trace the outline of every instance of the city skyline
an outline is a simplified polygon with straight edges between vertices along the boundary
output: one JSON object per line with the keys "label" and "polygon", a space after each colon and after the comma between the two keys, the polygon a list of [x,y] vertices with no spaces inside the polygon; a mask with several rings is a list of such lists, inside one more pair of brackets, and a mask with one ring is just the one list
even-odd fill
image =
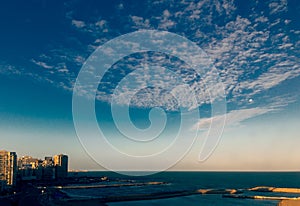
{"label": "city skyline", "polygon": [[[103,166],[99,165],[79,138],[74,125],[72,110],[73,89],[83,65],[98,47],[128,33],[147,30],[165,31],[179,35],[193,42],[202,49],[212,62],[224,87],[226,102],[226,114],[211,116],[211,101],[201,77],[197,76],[180,58],[152,52],[130,55],[120,60],[112,66],[99,85],[96,96],[95,107],[98,123],[106,137],[112,145],[129,155],[158,153],[166,148],[178,132],[180,123],[178,106],[169,95],[159,89],[175,84],[175,80],[167,75],[166,69],[177,75],[196,92],[197,106],[188,102],[182,106],[185,112],[199,110],[200,118],[190,119],[184,131],[187,137],[198,129],[197,138],[185,157],[172,166],[169,170],[229,171],[259,170],[268,171],[300,171],[299,129],[300,123],[300,25],[299,2],[290,0],[251,1],[246,4],[241,0],[220,1],[216,0],[192,1],[126,1],[118,0],[110,2],[86,2],[82,1],[70,2],[19,2],[17,6],[13,3],[5,2],[0,8],[0,21],[3,29],[0,35],[0,123],[1,149],[17,152],[19,156],[29,155],[41,158],[55,154],[69,154],[69,170],[106,170]],[[132,95],[130,82],[134,80],[137,86],[149,81],[153,85],[139,91],[134,98],[130,100],[130,116],[133,123],[140,131],[150,126],[149,112],[154,106],[165,109],[169,121],[163,134],[161,142],[154,142],[148,147],[137,147],[127,143],[115,124],[110,106],[114,91],[125,76],[131,77],[119,91],[124,97]],[[199,163],[198,158],[211,122],[226,117],[226,121],[219,144],[206,161]],[[97,135],[87,127],[86,137],[96,141]],[[126,98],[120,98],[117,106],[121,108],[126,102]],[[186,92],[177,92],[181,100],[186,100]],[[89,91],[82,89],[83,98],[89,98]],[[87,125],[91,125],[90,119],[86,118],[82,121]],[[152,121],[159,121],[161,116],[157,116]],[[143,75],[132,70],[144,71]],[[126,164],[120,163],[120,167],[126,168]],[[153,69],[157,64],[161,69]],[[120,122],[127,120],[121,118]]]}
{"label": "city skyline", "polygon": [[12,188],[16,188],[20,182],[25,181],[44,181],[63,180],[68,177],[68,156],[63,154],[55,155],[53,157],[45,156],[44,160],[37,158],[32,157],[27,155],[25,156],[18,157],[17,153],[9,151],[4,150],[0,150],[0,182],[1,180],[0,190],[1,192],[8,187]]}

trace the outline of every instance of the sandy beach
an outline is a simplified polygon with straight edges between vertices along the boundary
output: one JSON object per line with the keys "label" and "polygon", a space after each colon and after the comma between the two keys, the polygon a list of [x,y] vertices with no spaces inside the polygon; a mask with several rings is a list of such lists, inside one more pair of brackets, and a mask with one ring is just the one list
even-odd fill
{"label": "sandy beach", "polygon": [[281,201],[278,205],[279,206],[299,206],[300,204],[300,200],[285,200]]}

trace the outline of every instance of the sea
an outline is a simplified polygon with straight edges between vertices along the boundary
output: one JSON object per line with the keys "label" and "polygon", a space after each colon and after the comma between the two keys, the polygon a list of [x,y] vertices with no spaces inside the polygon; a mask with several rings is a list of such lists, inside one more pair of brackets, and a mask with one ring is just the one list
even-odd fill
{"label": "sea", "polygon": [[[201,189],[246,189],[263,186],[282,188],[300,188],[300,172],[162,172],[147,176],[126,176],[111,172],[82,172],[70,174],[77,176],[102,177],[107,177],[113,181],[104,184],[114,184],[122,182],[140,183],[141,182],[163,182],[167,184],[159,185],[142,185],[126,187],[93,188],[85,189],[63,189],[63,192],[75,197],[100,198],[112,196],[116,197],[130,195],[148,195],[153,193],[157,194],[161,193],[179,191],[191,191]],[[225,206],[229,205],[256,206],[277,205],[279,201],[275,200],[246,199],[232,198],[226,198],[221,194],[195,194],[197,195],[180,196],[176,197],[146,200],[113,202],[107,203],[107,205],[116,206],[135,206],[139,205],[143,206],[166,205],[205,205],[212,206],[216,205]],[[245,190],[244,195],[256,196],[257,195],[262,196],[299,197],[300,194],[294,193],[254,192]]]}

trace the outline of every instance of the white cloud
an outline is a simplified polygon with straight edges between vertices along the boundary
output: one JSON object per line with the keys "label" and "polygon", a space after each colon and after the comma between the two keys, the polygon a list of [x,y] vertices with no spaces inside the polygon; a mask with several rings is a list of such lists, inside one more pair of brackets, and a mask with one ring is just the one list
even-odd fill
{"label": "white cloud", "polygon": [[21,75],[23,73],[22,70],[16,68],[15,66],[11,65],[8,64],[4,62],[0,62],[0,74],[7,75]]}
{"label": "white cloud", "polygon": [[[204,24],[213,25],[212,20],[213,16],[203,16],[207,19],[200,22],[196,20],[196,15],[202,19],[203,11],[213,11],[214,9],[221,15],[227,13],[232,14],[236,9],[233,1],[225,1],[221,4],[210,4],[208,0],[197,3],[192,2],[187,4],[186,8],[180,11],[163,10],[160,17],[152,17],[159,21],[159,28],[168,30],[174,26],[171,22],[181,21],[177,18],[184,18],[195,14],[195,18],[189,18],[190,28],[199,27],[194,34],[200,40],[205,39],[207,43],[202,47],[214,61],[215,65],[219,68],[220,76],[225,86],[226,93],[232,95],[228,102],[235,102],[239,98],[249,99],[249,97],[260,93],[276,86],[288,79],[294,78],[300,74],[299,69],[295,63],[297,59],[292,59],[287,54],[285,49],[291,49],[293,45],[285,33],[278,33],[275,35],[270,32],[270,28],[283,22],[279,18],[270,23],[268,18],[259,14],[254,14],[252,19],[239,16],[229,21],[223,26],[215,27],[215,33],[222,38],[212,38],[210,33],[203,33],[200,28]],[[193,82],[191,86],[196,91],[198,100],[201,104],[210,102],[209,95],[205,90],[205,79]],[[149,27],[151,20],[143,17],[135,16],[130,16],[135,28],[139,29]],[[146,95],[143,98],[144,102],[134,101],[137,106],[146,106],[154,106],[154,103],[150,105],[152,97]],[[269,40],[273,41],[273,45],[278,45],[279,51],[274,52],[273,46],[265,46]],[[110,99],[104,92],[97,96],[100,100],[104,100]],[[192,81],[197,77],[187,76],[183,80]],[[163,81],[154,83],[163,88],[165,86]],[[136,81],[143,81],[144,76],[137,76]],[[255,73],[260,73],[255,78],[250,76]],[[124,94],[129,92],[128,88],[124,88]],[[162,105],[156,101],[155,104]],[[129,67],[128,64],[123,66]],[[287,59],[286,63],[283,59]]]}
{"label": "white cloud", "polygon": [[86,26],[85,22],[78,20],[72,20],[72,25],[73,25],[78,28],[82,28]]}
{"label": "white cloud", "polygon": [[293,61],[285,60],[287,61],[281,61],[279,62],[275,65],[269,68],[268,71],[262,74],[256,79],[248,79],[244,81],[240,82],[239,81],[238,89],[243,89],[247,88],[252,90],[251,95],[252,95],[265,91],[278,85],[282,82],[288,79],[294,78],[300,75],[300,65],[295,65]]}
{"label": "white cloud", "polygon": [[287,11],[287,0],[276,0],[270,3],[269,4],[270,14],[274,14]]}
{"label": "white cloud", "polygon": [[240,124],[245,120],[264,114],[268,113],[275,110],[272,108],[262,108],[256,107],[256,108],[233,110],[228,113],[221,116],[221,115],[208,118],[201,118],[194,126],[193,124],[193,129],[197,129],[204,130],[209,129],[210,126],[213,120],[217,122],[223,120],[225,115],[225,117],[226,121],[225,126],[226,127],[236,126]]}
{"label": "white cloud", "polygon": [[104,26],[107,22],[108,21],[102,20],[101,20],[97,22],[96,21],[95,25],[101,28],[105,27]]}
{"label": "white cloud", "polygon": [[37,61],[33,59],[30,61],[37,65],[46,69],[51,69],[54,67],[52,66],[51,66],[46,63],[41,61]]}
{"label": "white cloud", "polygon": [[[151,2],[148,6],[157,6],[161,9],[159,14],[154,12],[149,15],[148,10],[141,16],[130,15],[125,18],[117,16],[128,23],[123,28],[138,29],[157,29],[168,30],[180,28],[177,32],[200,45],[213,61],[225,86],[227,96],[231,95],[227,102],[239,104],[236,99],[247,99],[279,85],[284,81],[300,76],[299,61],[295,51],[300,42],[292,42],[288,32],[284,30],[284,24],[289,24],[290,20],[278,18],[270,18],[268,13],[262,13],[256,9],[258,5],[254,1],[250,16],[238,16],[235,12],[237,8],[233,0],[206,0],[193,2],[189,1],[167,1],[160,0]],[[81,66],[87,56],[100,45],[106,42],[117,35],[122,34],[123,30],[110,25],[109,17],[105,20],[96,16],[93,23],[73,19],[72,24],[78,31],[82,31],[87,35],[95,38],[87,45],[74,37],[74,41],[80,48],[80,52],[72,48],[61,48],[51,51],[47,58],[41,57],[38,62],[34,59],[34,63],[44,68],[53,70],[50,77],[54,81],[56,74],[65,82],[58,84],[70,89],[76,77],[77,69],[59,66],[57,62],[71,62]],[[197,77],[192,74],[183,74],[183,79],[192,82],[191,87],[196,91],[198,100],[200,104],[209,102],[209,95],[205,89],[205,79],[194,81]],[[272,15],[287,11],[287,0],[269,2],[269,10]],[[150,96],[145,95],[143,101],[136,101],[136,106],[147,106],[147,102],[151,102],[152,95],[159,95],[158,91],[154,90]],[[104,101],[110,101],[110,94],[99,91],[98,99]],[[155,83],[162,88],[166,85],[166,81],[159,81],[158,77]],[[136,82],[142,82],[147,76],[136,76]],[[122,10],[126,9],[126,4],[115,6]],[[135,69],[135,67],[127,64],[123,67]],[[159,99],[154,103],[160,105],[163,99]],[[125,70],[121,68],[118,72],[125,75]],[[296,35],[300,33],[296,30],[289,30]],[[108,82],[105,86],[109,88],[112,83]],[[68,18],[72,19],[72,13],[68,13]],[[160,59],[155,59],[158,63],[164,63]],[[130,92],[128,86],[123,93]],[[276,29],[279,25],[283,25],[280,30]],[[49,63],[55,62],[51,67]]]}
{"label": "white cloud", "polygon": [[150,21],[149,19],[144,19],[143,17],[135,16],[130,16],[131,20],[132,21],[134,25],[133,24],[133,28],[138,29],[149,29],[151,28]]}
{"label": "white cloud", "polygon": [[[281,110],[286,106],[293,102],[297,101],[298,97],[296,96],[291,96],[287,94],[283,95],[275,96],[270,97],[268,101],[263,104],[260,104],[264,106],[258,106],[250,108],[245,108],[245,105],[243,108],[239,109],[232,110],[227,113],[223,115],[219,115],[212,117],[206,118],[202,118],[194,125],[193,125],[191,129],[196,129],[205,130],[209,129],[210,125],[211,125],[212,121],[223,123],[224,116],[226,120],[225,123],[225,128],[229,129],[233,127],[241,126],[243,125],[243,121],[262,115],[274,112],[277,112]],[[246,100],[249,105],[251,105],[256,104],[255,99],[250,98]]]}
{"label": "white cloud", "polygon": [[260,16],[256,18],[255,21],[256,22],[265,23],[269,21],[270,20],[266,17],[264,16]]}

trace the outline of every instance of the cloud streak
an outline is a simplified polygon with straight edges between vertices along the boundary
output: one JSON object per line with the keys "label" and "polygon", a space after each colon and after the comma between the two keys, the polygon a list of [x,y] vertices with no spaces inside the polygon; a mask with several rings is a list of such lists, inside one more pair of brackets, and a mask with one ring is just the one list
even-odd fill
{"label": "cloud streak", "polygon": [[244,121],[252,118],[261,115],[274,111],[276,109],[270,108],[263,108],[257,107],[255,108],[243,109],[237,110],[233,110],[226,114],[221,116],[221,115],[208,118],[202,118],[194,125],[193,125],[192,129],[196,129],[205,130],[209,129],[210,126],[213,121],[219,122],[223,120],[225,116],[226,121],[225,124],[225,128],[231,127],[234,126],[238,126]]}

